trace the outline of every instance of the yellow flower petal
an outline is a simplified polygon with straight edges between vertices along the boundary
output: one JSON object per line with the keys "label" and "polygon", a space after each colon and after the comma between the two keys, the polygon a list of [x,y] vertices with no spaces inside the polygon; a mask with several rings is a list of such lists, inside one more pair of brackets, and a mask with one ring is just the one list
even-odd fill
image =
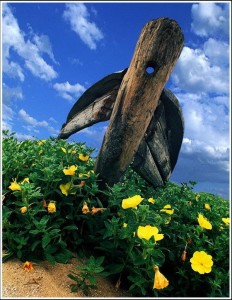
{"label": "yellow flower petal", "polygon": [[230,218],[222,218],[222,221],[227,225],[231,224],[230,223]]}
{"label": "yellow flower petal", "polygon": [[149,197],[148,202],[154,204],[155,202],[156,201],[152,198],[150,198]]}
{"label": "yellow flower petal", "polygon": [[89,155],[85,154],[79,154],[78,158],[82,161],[87,161],[89,159]]}
{"label": "yellow flower petal", "polygon": [[9,189],[11,189],[13,191],[20,191],[21,189],[20,185],[15,181],[17,180],[15,180],[12,182],[11,183],[9,187]]}
{"label": "yellow flower petal", "polygon": [[28,272],[34,270],[32,263],[33,262],[26,261],[23,265],[23,269]]}
{"label": "yellow flower petal", "polygon": [[140,239],[144,239],[149,240],[153,235],[156,242],[164,238],[164,235],[162,234],[158,234],[158,228],[154,226],[147,225],[145,226],[139,226],[137,231],[137,235]]}
{"label": "yellow flower petal", "polygon": [[83,205],[82,209],[82,213],[85,214],[89,213],[89,208],[86,202],[84,202]]}
{"label": "yellow flower petal", "polygon": [[153,268],[155,273],[154,280],[153,290],[154,289],[162,289],[168,286],[169,284],[169,282],[165,276],[159,271],[159,267],[158,266],[154,266]]}
{"label": "yellow flower petal", "polygon": [[205,251],[195,251],[192,258],[190,260],[192,269],[197,272],[201,274],[210,273],[212,268],[213,264],[212,256],[207,254]]}
{"label": "yellow flower petal", "polygon": [[75,170],[76,172],[77,168],[75,165],[73,165],[68,168],[64,168],[63,171],[65,175],[75,175]]}
{"label": "yellow flower petal", "polygon": [[56,211],[56,205],[54,201],[52,201],[48,204],[47,209],[49,213],[55,213]]}
{"label": "yellow flower petal", "polygon": [[171,215],[174,213],[174,209],[171,209],[171,205],[170,204],[166,204],[168,205],[165,205],[163,209],[159,210],[162,212],[164,212]]}
{"label": "yellow flower petal", "polygon": [[205,209],[210,210],[211,210],[211,208],[209,204],[207,203],[204,205]]}
{"label": "yellow flower petal", "polygon": [[20,212],[23,214],[27,212],[27,208],[28,207],[24,206],[20,208]]}
{"label": "yellow flower petal", "polygon": [[211,230],[212,229],[212,225],[208,220],[208,219],[201,214],[199,214],[198,218],[198,222],[201,227],[207,229]]}
{"label": "yellow flower petal", "polygon": [[123,199],[122,202],[122,208],[125,209],[138,207],[136,206],[139,205],[143,199],[140,195],[135,195],[135,196],[127,198],[128,199]]}

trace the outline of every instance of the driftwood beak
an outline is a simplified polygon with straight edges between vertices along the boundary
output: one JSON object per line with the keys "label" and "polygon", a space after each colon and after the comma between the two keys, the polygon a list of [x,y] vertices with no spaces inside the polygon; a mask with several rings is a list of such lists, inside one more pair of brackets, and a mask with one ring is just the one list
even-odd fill
{"label": "driftwood beak", "polygon": [[69,113],[65,124],[63,124],[61,131],[58,138],[62,139],[66,139],[73,134],[79,131],[96,123],[109,120],[111,115],[112,111],[117,95],[120,85],[125,74],[127,70],[126,68],[125,70],[113,73],[105,77],[96,83],[87,90],[82,95],[75,104]]}

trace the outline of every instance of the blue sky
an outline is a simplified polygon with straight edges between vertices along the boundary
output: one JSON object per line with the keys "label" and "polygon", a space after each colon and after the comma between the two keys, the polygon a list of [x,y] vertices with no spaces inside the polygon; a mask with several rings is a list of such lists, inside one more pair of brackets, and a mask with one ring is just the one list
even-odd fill
{"label": "blue sky", "polygon": [[[175,20],[182,29],[185,39],[183,51],[165,87],[171,90],[178,99],[182,107],[185,121],[184,139],[176,166],[170,180],[177,183],[192,181],[197,181],[196,191],[203,191],[229,198],[230,178],[230,58],[229,44],[230,32],[230,2],[146,2],[101,2],[30,2],[10,2],[1,3],[2,55],[2,128],[16,132],[17,139],[45,139],[51,136],[57,136],[71,108],[84,91],[108,74],[125,69],[130,64],[138,38],[143,27],[148,21],[161,17],[167,17]],[[71,136],[68,140],[86,142],[87,146],[99,149],[108,123],[97,124]]]}

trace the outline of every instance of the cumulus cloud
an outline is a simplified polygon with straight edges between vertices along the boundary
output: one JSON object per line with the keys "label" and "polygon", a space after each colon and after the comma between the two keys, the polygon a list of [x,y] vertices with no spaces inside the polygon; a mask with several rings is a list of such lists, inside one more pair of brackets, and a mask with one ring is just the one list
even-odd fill
{"label": "cumulus cloud", "polygon": [[12,101],[13,100],[23,99],[23,95],[21,87],[10,87],[4,83],[2,85],[2,101],[5,105],[9,105]]}
{"label": "cumulus cloud", "polygon": [[60,83],[55,83],[53,86],[56,91],[58,91],[59,95],[70,102],[76,101],[86,89],[81,85],[78,83],[72,85],[67,81],[68,82]]}
{"label": "cumulus cloud", "polygon": [[229,29],[228,5],[212,3],[200,3],[192,5],[192,29],[195,34],[201,37],[201,44],[194,48],[184,47],[171,78],[173,86],[173,90],[180,102],[183,111],[185,122],[185,126],[184,137],[177,165],[170,180],[172,180],[180,182],[197,179],[205,191],[213,191],[212,186],[218,184],[227,188],[220,194],[228,199],[229,172],[230,168],[229,157],[230,148],[229,137],[229,45],[228,35]]}
{"label": "cumulus cloud", "polygon": [[210,2],[200,2],[202,3],[192,5],[192,20],[191,27],[194,33],[202,37],[207,37],[216,35],[220,34],[224,34],[228,36],[229,32],[229,4],[222,4]]}
{"label": "cumulus cloud", "polygon": [[66,7],[64,12],[63,15],[64,20],[70,23],[71,27],[71,28],[80,38],[90,49],[96,49],[97,45],[97,41],[98,42],[103,39],[103,34],[101,31],[93,21],[92,23],[89,19],[89,13],[86,7],[83,3],[77,3],[73,4],[66,4]]}
{"label": "cumulus cloud", "polygon": [[44,128],[48,129],[48,131],[52,134],[58,134],[59,131],[52,127],[52,125],[51,127],[47,121],[39,121],[37,120],[33,117],[28,114],[24,109],[20,109],[18,113],[19,117],[24,121],[27,126],[23,126],[29,131],[33,131],[36,132],[35,129],[38,128]]}
{"label": "cumulus cloud", "polygon": [[22,58],[27,69],[29,69],[34,76],[38,77],[47,81],[51,80],[57,77],[57,74],[53,67],[46,62],[42,56],[43,53],[47,53],[54,62],[55,61],[50,42],[48,37],[44,35],[40,36],[36,35],[35,34],[32,40],[26,38],[26,34],[20,28],[17,20],[14,16],[9,5],[4,3],[2,7],[3,9],[2,16],[2,29],[3,67],[3,72],[12,77],[18,77],[22,82],[25,77],[22,66],[12,60],[10,56],[10,50],[12,50],[16,53]]}
{"label": "cumulus cloud", "polygon": [[177,86],[183,90],[188,91],[199,93],[199,92],[214,93],[220,94],[221,93],[227,93],[229,86],[229,82],[228,55],[227,58],[227,66],[219,64],[220,60],[225,62],[225,52],[220,56],[217,50],[214,50],[209,56],[209,45],[212,43],[219,45],[220,50],[222,46],[228,52],[228,44],[215,43],[213,40],[208,40],[208,43],[205,44],[205,52],[202,48],[193,49],[188,47],[184,47],[183,49],[172,76],[173,83]]}

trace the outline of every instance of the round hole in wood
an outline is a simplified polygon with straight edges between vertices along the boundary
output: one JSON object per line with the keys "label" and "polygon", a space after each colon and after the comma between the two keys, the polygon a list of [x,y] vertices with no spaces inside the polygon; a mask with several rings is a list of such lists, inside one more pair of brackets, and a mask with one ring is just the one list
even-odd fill
{"label": "round hole in wood", "polygon": [[146,71],[146,73],[151,74],[151,75],[154,74],[155,70],[155,68],[151,66],[147,66]]}

